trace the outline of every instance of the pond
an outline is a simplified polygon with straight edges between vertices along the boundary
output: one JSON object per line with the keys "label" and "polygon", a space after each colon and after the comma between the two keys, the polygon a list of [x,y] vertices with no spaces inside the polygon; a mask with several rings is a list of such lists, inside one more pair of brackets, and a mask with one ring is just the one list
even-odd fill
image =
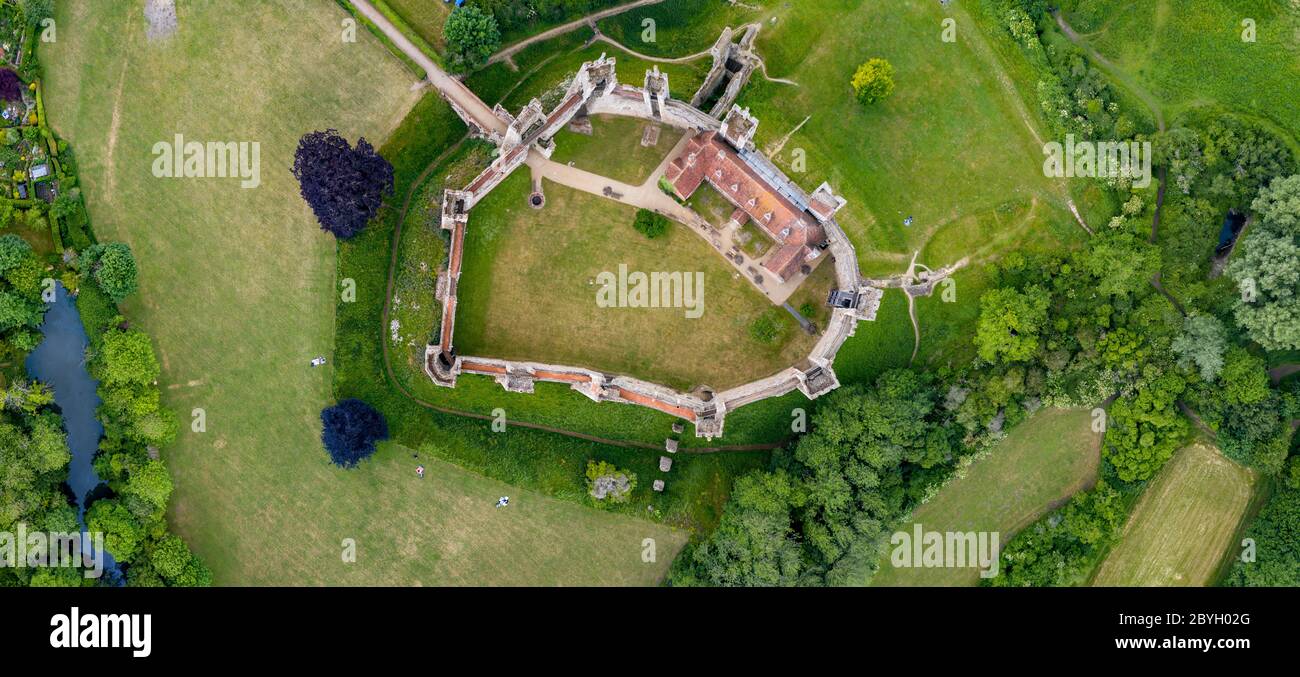
{"label": "pond", "polygon": [[[92,465],[104,429],[95,415],[101,401],[96,392],[98,383],[88,373],[85,355],[88,339],[74,300],[60,283],[56,283],[56,301],[49,306],[40,329],[43,336],[42,342],[27,358],[25,366],[29,376],[49,385],[53,389],[55,402],[62,414],[71,456],[67,482],[77,500],[79,522],[84,532],[86,526],[84,516],[88,496],[102,484]],[[105,570],[111,581],[117,572],[116,563],[105,552]]]}

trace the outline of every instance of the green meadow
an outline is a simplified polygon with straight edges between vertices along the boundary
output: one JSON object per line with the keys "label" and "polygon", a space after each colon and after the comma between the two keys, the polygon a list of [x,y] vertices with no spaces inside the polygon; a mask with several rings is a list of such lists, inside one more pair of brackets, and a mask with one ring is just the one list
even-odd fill
{"label": "green meadow", "polygon": [[[335,3],[298,1],[267,3],[242,1],[179,5],[179,32],[165,41],[148,42],[138,7],[129,3],[59,3],[59,26],[98,26],[98,31],[61,30],[59,42],[42,46],[47,109],[53,127],[72,144],[79,159],[89,211],[99,239],[127,241],[140,261],[140,292],[125,305],[126,315],[153,337],[163,369],[164,402],[185,420],[179,441],[162,452],[176,484],[169,521],[226,585],[654,584],[688,534],[655,521],[581,507],[581,464],[603,448],[569,445],[557,436],[534,434],[573,453],[572,467],[562,471],[565,493],[541,481],[526,491],[499,479],[528,479],[524,472],[485,478],[483,465],[441,463],[437,456],[482,454],[493,448],[451,416],[446,427],[422,408],[395,412],[394,437],[412,425],[434,433],[407,446],[385,444],[373,460],[352,473],[333,468],[319,443],[319,410],[335,398],[337,375],[365,367],[335,347],[336,243],[319,230],[289,171],[298,139],[304,132],[328,128],[381,145],[417,103],[413,77],[366,32],[355,45],[338,39],[343,12]],[[236,179],[159,180],[151,174],[151,147],[177,133],[196,140],[257,141],[261,148],[261,187],[244,190]],[[415,108],[417,118],[446,120],[446,107],[435,99]],[[658,558],[648,565],[640,558],[645,537],[658,543]],[[342,562],[343,539],[354,539],[359,556],[353,565]],[[206,413],[206,433],[191,432],[188,422],[197,408]],[[382,300],[384,290],[361,285],[358,302]],[[709,483],[715,465],[705,459],[695,469]],[[379,305],[369,309],[366,323],[379,333]],[[331,357],[330,365],[313,370],[307,362],[319,354]],[[491,508],[500,494],[513,497],[509,511]],[[422,483],[413,472],[416,462],[431,469]],[[383,384],[382,371],[371,369],[365,378]],[[367,63],[367,77],[356,78],[356,63]],[[446,147],[452,138],[421,140]],[[399,175],[411,169],[398,158]]]}

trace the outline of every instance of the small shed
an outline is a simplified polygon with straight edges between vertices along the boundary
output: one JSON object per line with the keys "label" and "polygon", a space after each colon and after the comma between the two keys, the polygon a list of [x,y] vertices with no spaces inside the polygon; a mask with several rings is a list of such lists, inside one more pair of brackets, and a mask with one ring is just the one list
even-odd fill
{"label": "small shed", "polygon": [[664,491],[665,487],[665,481],[656,479],[653,483],[653,487],[654,491],[659,492]]}
{"label": "small shed", "polygon": [[678,441],[670,438],[666,440],[665,446],[666,452],[673,454],[677,453],[679,445]]}
{"label": "small shed", "polygon": [[673,462],[671,458],[666,456],[661,456],[659,463],[659,467],[660,471],[664,472],[668,472],[671,470]]}

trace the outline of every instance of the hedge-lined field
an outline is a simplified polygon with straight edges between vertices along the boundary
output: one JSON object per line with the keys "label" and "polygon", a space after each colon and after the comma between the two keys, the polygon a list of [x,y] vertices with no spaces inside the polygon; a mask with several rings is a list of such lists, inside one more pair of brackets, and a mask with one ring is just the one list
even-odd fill
{"label": "hedge-lined field", "polygon": [[1195,444],[1179,451],[1146,488],[1135,506],[1120,538],[1101,565],[1092,583],[1101,586],[1203,586],[1212,584],[1227,551],[1239,547],[1232,540],[1251,501],[1256,481],[1256,474],[1226,458],[1215,448],[1202,444]]}
{"label": "hedge-lined field", "polygon": [[[927,532],[997,532],[1003,547],[1014,534],[1050,509],[1093,482],[1100,462],[1100,436],[1091,430],[1091,416],[1088,410],[1049,409],[1039,412],[1013,429],[1008,436],[968,469],[965,477],[953,481],[896,528],[909,533],[917,523]],[[877,586],[956,586],[975,585],[980,579],[979,568],[896,568],[891,566],[887,552],[870,584]]]}

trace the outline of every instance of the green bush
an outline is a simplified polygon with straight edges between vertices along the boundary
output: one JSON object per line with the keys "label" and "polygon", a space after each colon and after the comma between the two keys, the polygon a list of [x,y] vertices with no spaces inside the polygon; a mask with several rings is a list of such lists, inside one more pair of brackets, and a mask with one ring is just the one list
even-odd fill
{"label": "green bush", "polygon": [[646,209],[640,209],[637,213],[633,226],[639,232],[651,239],[656,238],[666,233],[670,224],[669,220],[663,216]]}
{"label": "green bush", "polygon": [[778,318],[775,309],[770,309],[753,320],[749,326],[748,331],[751,338],[757,342],[764,344],[774,344],[781,334]]}

